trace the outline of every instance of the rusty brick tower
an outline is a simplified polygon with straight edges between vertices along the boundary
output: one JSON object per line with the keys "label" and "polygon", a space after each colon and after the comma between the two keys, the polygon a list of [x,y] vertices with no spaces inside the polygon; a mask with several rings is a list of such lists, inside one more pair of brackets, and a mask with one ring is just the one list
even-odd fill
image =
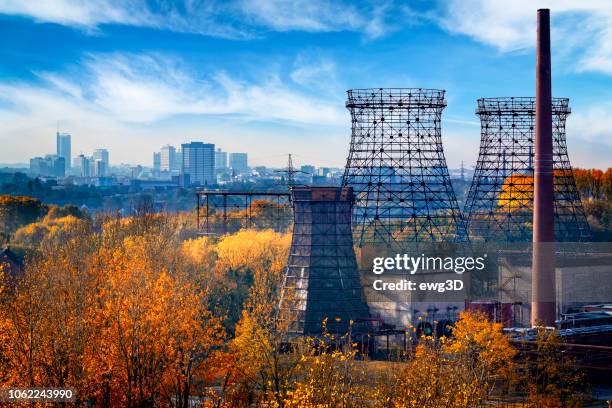
{"label": "rusty brick tower", "polygon": [[357,244],[375,243],[401,247],[406,244],[424,241],[431,242],[447,241],[452,242],[465,240],[466,236],[455,194],[451,184],[441,140],[441,114],[446,104],[443,90],[399,88],[386,89],[385,88],[349,90],[346,105],[352,116],[352,132],[350,148],[342,184],[352,187],[356,195],[354,214],[354,235]]}
{"label": "rusty brick tower", "polygon": [[348,187],[296,187],[292,188],[294,208],[294,224],[291,248],[280,303],[280,315],[290,321],[290,332],[295,334],[312,335],[322,334],[322,320],[327,319],[327,327],[330,332],[344,334],[349,330],[349,322],[357,318],[369,316],[368,307],[364,299],[353,244],[351,229],[351,214],[353,199],[352,189]]}

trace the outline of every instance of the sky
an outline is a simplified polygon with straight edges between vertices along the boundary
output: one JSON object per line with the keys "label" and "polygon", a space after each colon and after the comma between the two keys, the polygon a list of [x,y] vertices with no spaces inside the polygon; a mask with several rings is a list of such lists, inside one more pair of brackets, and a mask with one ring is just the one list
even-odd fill
{"label": "sky", "polygon": [[350,116],[345,107],[346,90],[354,88],[407,87],[446,89],[447,106],[442,115],[442,137],[448,166],[456,169],[463,160],[468,168],[476,164],[481,128],[474,113],[478,97],[533,96],[535,91],[535,66],[536,8],[551,7],[554,97],[569,97],[572,110],[567,122],[567,138],[570,158],[574,167],[611,167],[612,147],[612,2],[607,0],[445,0],[383,1],[273,0],[42,0],[32,1],[0,0],[0,163],[26,163],[30,157],[54,153],[56,130],[72,133],[72,154],[90,154],[96,148],[108,148],[112,165],[122,163],[151,165],[153,153],[166,143],[177,145],[194,140],[212,143],[229,152],[248,152],[250,165],[282,166],[291,152],[295,164],[344,167],[350,140]]}

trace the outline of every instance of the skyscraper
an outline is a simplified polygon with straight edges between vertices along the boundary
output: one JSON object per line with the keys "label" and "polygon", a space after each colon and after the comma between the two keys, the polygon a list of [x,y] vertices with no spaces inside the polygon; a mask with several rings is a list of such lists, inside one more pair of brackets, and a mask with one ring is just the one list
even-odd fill
{"label": "skyscraper", "polygon": [[59,130],[56,134],[56,155],[60,157],[64,158],[65,164],[65,171],[69,170],[71,166],[71,134],[67,133],[60,133]]}
{"label": "skyscraper", "polygon": [[94,162],[94,176],[97,177],[102,177],[106,176],[107,172],[106,162],[102,161],[104,160],[97,159]]}
{"label": "skyscraper", "polygon": [[80,176],[83,177],[90,177],[91,175],[90,166],[91,168],[90,159],[85,156],[81,153],[76,159],[78,163],[78,167],[80,172]]}
{"label": "skyscraper", "polygon": [[215,148],[214,144],[208,144],[201,142],[192,142],[182,145],[181,175],[188,175],[191,184],[201,186],[214,184],[216,180],[215,175]]}
{"label": "skyscraper", "polygon": [[154,173],[159,173],[161,169],[161,152],[154,152],[153,155],[153,169]]}
{"label": "skyscraper", "polygon": [[222,151],[219,147],[215,153],[215,169],[218,170],[223,170],[227,169],[228,165],[228,157],[227,152]]}
{"label": "skyscraper", "polygon": [[166,145],[161,148],[160,155],[160,170],[166,172],[174,172],[178,173],[181,169],[181,165],[180,156],[178,156],[177,152],[175,147],[171,145]]}
{"label": "skyscraper", "polygon": [[108,171],[109,167],[109,153],[107,149],[95,149],[93,155],[93,161],[94,163],[98,160],[102,161],[105,164],[100,168],[103,170],[103,174],[97,174],[96,172],[96,176],[101,177],[106,175]]}
{"label": "skyscraper", "polygon": [[244,175],[248,174],[248,160],[247,153],[230,153],[229,158],[229,164],[232,169],[233,175]]}

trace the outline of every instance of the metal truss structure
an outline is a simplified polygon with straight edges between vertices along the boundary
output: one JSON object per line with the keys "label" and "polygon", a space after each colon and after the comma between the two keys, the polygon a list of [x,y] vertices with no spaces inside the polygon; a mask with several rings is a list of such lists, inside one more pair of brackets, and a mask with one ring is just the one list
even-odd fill
{"label": "metal truss structure", "polygon": [[369,318],[369,310],[363,294],[352,238],[351,222],[353,195],[351,188],[333,187],[292,187],[294,210],[294,223],[291,247],[279,305],[280,315],[289,322],[289,331],[294,334],[319,335],[325,331],[324,324],[331,333],[345,334],[350,328],[350,322],[358,318]]}
{"label": "metal truss structure", "polygon": [[[480,98],[476,112],[481,121],[481,140],[479,156],[472,183],[466,201],[465,211],[470,239],[505,242],[529,242],[532,238],[534,153],[535,123],[535,98],[526,97]],[[567,98],[553,98],[553,141],[555,226],[556,240],[571,242],[587,241],[590,236],[590,231],[575,182],[567,151],[565,123],[570,111]]]}
{"label": "metal truss structure", "polygon": [[238,192],[214,190],[198,190],[196,194],[197,198],[197,229],[200,234],[208,235],[232,233],[244,228],[267,229],[272,229],[279,232],[287,231],[292,223],[292,209],[291,196],[289,192],[260,191],[256,192]]}
{"label": "metal truss structure", "polygon": [[352,116],[352,132],[350,149],[343,179],[343,186],[352,186],[356,194],[353,227],[356,244],[377,243],[401,247],[405,244],[423,241],[434,242],[451,242],[466,240],[465,229],[450,179],[441,141],[441,114],[446,104],[443,90],[401,88],[349,90],[346,105]]}

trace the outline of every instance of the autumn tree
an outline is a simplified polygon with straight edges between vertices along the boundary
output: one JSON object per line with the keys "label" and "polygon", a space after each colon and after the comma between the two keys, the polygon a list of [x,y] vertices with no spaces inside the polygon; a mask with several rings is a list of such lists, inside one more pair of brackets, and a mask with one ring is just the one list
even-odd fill
{"label": "autumn tree", "polygon": [[540,326],[537,333],[534,349],[527,353],[521,364],[517,366],[518,388],[527,394],[528,407],[533,408],[545,406],[553,408],[572,407],[582,406],[584,395],[581,391],[584,383],[584,373],[576,365],[576,360],[563,351],[560,339],[554,331],[550,331]]}
{"label": "autumn tree", "polygon": [[6,340],[2,352],[6,361],[5,384],[13,386],[75,387],[78,391],[78,400],[83,402],[96,383],[84,366],[84,359],[86,346],[96,334],[96,324],[90,320],[94,300],[92,296],[96,286],[96,277],[90,273],[90,255],[95,251],[96,239],[90,232],[88,224],[76,223],[65,229],[61,240],[45,240],[27,260],[23,276],[10,283],[0,303],[1,335]]}
{"label": "autumn tree", "polygon": [[490,322],[485,314],[471,312],[461,312],[453,330],[453,337],[444,343],[443,350],[453,356],[453,365],[458,369],[455,378],[461,378],[463,384],[457,391],[453,406],[461,407],[483,406],[493,391],[497,379],[508,381],[511,377],[513,366],[513,358],[516,353],[509,343],[508,337],[503,334],[502,330],[503,324]]}
{"label": "autumn tree", "polygon": [[284,402],[286,407],[291,408],[313,407],[346,408],[368,405],[371,401],[371,392],[372,386],[368,383],[369,377],[363,365],[358,365],[356,359],[357,351],[352,344],[346,342],[340,347],[332,347],[333,336],[328,333],[324,333],[323,337],[317,339],[311,338],[306,340],[306,346],[297,369],[299,373],[296,380],[288,392]]}
{"label": "autumn tree", "polygon": [[0,232],[11,235],[15,230],[21,226],[34,222],[45,213],[45,206],[40,200],[29,197],[22,196],[0,195]]}
{"label": "autumn tree", "polygon": [[[97,372],[102,373],[101,379],[105,385],[103,399],[118,399],[128,406],[174,400],[178,406],[187,406],[194,378],[212,348],[220,344],[224,334],[219,321],[207,308],[206,292],[201,290],[183,266],[181,252],[172,250],[177,245],[171,228],[165,228],[164,219],[147,214],[143,220],[137,217],[127,222],[123,229],[117,228],[116,221],[111,221],[105,235],[105,245],[100,251],[98,269],[103,278],[98,297],[100,307],[95,318],[104,323],[100,340],[93,346],[91,363]],[[124,236],[125,230],[132,231],[133,235]]]}
{"label": "autumn tree", "polygon": [[375,395],[378,406],[403,408],[422,407],[440,408],[452,406],[468,408],[485,406],[493,391],[495,383],[499,380],[509,380],[514,352],[507,339],[502,333],[500,324],[492,323],[483,315],[464,312],[460,314],[460,318],[453,330],[453,337],[443,337],[421,336],[413,358],[393,367],[393,371],[379,378]]}
{"label": "autumn tree", "polygon": [[285,347],[290,343],[288,331],[289,320],[278,315],[278,304],[290,243],[290,235],[277,233],[272,231],[259,231],[245,230],[221,240],[217,246],[218,262],[216,267],[251,276],[251,285],[242,306],[242,313],[236,327],[235,339],[229,344],[229,351],[233,364],[227,369],[227,376],[232,377],[236,386],[242,394],[250,394],[255,390],[257,395],[249,397],[272,401],[279,405],[283,404],[287,388],[295,371],[299,357],[294,349]]}

